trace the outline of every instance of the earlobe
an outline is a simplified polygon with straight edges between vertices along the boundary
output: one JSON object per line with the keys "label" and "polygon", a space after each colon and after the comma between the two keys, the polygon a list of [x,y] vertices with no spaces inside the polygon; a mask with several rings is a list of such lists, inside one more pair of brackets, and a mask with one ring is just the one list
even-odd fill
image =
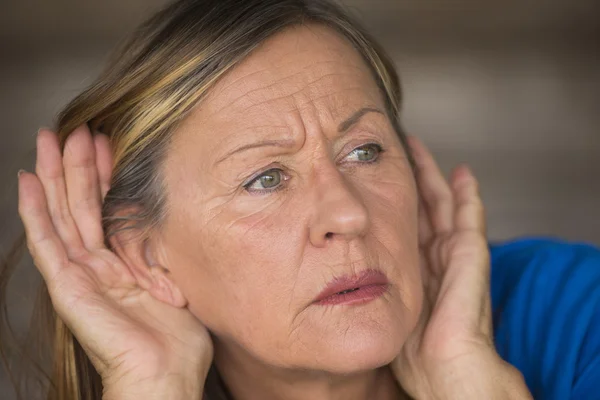
{"label": "earlobe", "polygon": [[152,296],[162,301],[175,307],[181,308],[187,306],[187,301],[179,288],[174,281],[171,273],[166,264],[168,263],[165,257],[159,257],[160,244],[150,239],[144,240],[144,247],[143,252],[146,265],[149,267],[149,271],[152,277],[151,281],[152,285],[147,290]]}
{"label": "earlobe", "polygon": [[187,301],[179,288],[173,280],[170,272],[165,266],[161,265],[163,261],[154,256],[156,251],[151,240],[138,237],[137,238],[133,232],[125,230],[116,234],[110,238],[110,242],[111,246],[115,252],[127,266],[140,288],[147,291],[151,295],[158,300],[175,307],[181,308],[187,306]]}

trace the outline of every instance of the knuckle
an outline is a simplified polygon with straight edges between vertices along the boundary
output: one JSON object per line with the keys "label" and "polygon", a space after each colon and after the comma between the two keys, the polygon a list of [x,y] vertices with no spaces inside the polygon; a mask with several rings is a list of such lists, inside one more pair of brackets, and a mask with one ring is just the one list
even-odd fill
{"label": "knuckle", "polygon": [[81,246],[71,246],[68,252],[68,256],[70,260],[78,264],[84,265],[88,265],[92,256],[87,249]]}
{"label": "knuckle", "polygon": [[54,206],[51,212],[52,219],[61,222],[66,221],[69,219],[70,215],[70,211],[68,205],[64,204],[62,204],[55,207]]}
{"label": "knuckle", "polygon": [[72,208],[74,214],[80,215],[84,215],[89,213],[93,213],[97,212],[100,208],[98,202],[95,198],[91,197],[86,197],[78,200],[74,202]]}
{"label": "knuckle", "polygon": [[89,260],[89,256],[82,251],[71,251],[69,255],[69,259],[73,261],[73,262],[77,264],[84,265],[88,264]]}

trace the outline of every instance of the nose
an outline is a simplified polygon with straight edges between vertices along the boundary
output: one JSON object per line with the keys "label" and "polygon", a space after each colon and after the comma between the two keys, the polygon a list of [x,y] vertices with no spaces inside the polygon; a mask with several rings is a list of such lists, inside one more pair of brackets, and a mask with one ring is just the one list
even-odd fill
{"label": "nose", "polygon": [[368,211],[359,193],[353,185],[351,179],[347,179],[334,165],[330,164],[316,173],[316,179],[313,187],[314,199],[312,220],[309,228],[310,242],[317,247],[323,247],[329,242],[339,239],[348,241],[355,238],[363,236],[367,231],[369,224],[369,218]]}

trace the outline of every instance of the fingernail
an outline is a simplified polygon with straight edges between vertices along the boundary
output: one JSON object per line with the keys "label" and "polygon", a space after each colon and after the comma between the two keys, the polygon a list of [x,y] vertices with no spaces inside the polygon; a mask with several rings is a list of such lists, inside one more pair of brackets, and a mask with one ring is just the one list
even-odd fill
{"label": "fingernail", "polygon": [[51,130],[50,128],[46,127],[40,127],[37,132],[38,136],[39,135],[41,131],[46,130],[46,131]]}
{"label": "fingernail", "polygon": [[18,177],[20,177],[25,171],[24,169],[20,169],[18,172]]}

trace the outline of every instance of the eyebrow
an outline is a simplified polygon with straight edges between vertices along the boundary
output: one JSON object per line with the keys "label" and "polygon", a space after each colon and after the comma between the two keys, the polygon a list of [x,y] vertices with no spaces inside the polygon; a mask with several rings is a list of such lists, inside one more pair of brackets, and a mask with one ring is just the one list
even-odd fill
{"label": "eyebrow", "polygon": [[289,139],[287,140],[264,140],[244,145],[233,150],[217,160],[216,165],[233,155],[250,149],[264,147],[274,147],[289,148],[294,146],[295,141]]}
{"label": "eyebrow", "polygon": [[[269,139],[244,145],[233,150],[222,157],[216,162],[217,164],[223,161],[233,155],[251,149],[263,147],[276,147],[287,148],[292,147],[295,143],[292,139],[282,140],[277,140]],[[343,133],[350,129],[353,126],[358,123],[363,116],[371,112],[378,113],[384,115],[386,114],[377,108],[369,107],[363,107],[355,112],[349,117],[338,125],[338,133]]]}
{"label": "eyebrow", "polygon": [[363,107],[357,111],[348,118],[339,124],[338,129],[338,133],[344,133],[358,122],[364,115],[368,113],[373,112],[385,115],[382,111],[376,108],[370,107]]}

